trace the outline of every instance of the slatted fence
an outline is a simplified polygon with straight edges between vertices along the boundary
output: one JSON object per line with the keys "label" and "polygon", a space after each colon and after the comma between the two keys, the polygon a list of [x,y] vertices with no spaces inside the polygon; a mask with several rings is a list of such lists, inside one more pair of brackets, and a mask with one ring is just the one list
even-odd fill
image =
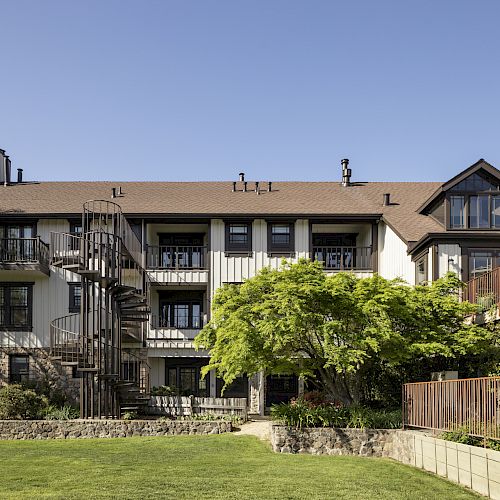
{"label": "slatted fence", "polygon": [[495,439],[500,439],[500,377],[482,377],[478,378],[404,384],[403,390],[403,422],[405,427],[428,429],[438,431],[448,431],[463,428],[472,436]]}
{"label": "slatted fence", "polygon": [[247,398],[224,398],[184,396],[152,396],[149,406],[149,413],[156,415],[162,415],[175,417],[178,416],[190,416],[196,414],[237,415],[247,421]]}

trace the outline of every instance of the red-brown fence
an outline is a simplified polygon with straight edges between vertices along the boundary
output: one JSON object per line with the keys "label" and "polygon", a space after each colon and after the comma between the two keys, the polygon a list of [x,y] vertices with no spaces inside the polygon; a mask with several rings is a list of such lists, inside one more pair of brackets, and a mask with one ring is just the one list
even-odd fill
{"label": "red-brown fence", "polygon": [[481,377],[483,378],[462,379],[434,382],[409,383],[403,386],[403,423],[405,427],[428,429],[438,431],[448,431],[463,427],[467,433],[473,436],[496,439],[500,439],[500,377]]}
{"label": "red-brown fence", "polygon": [[468,282],[465,288],[463,298],[467,301],[480,305],[482,310],[486,310],[495,305],[500,303],[500,267],[496,267],[495,269],[484,273]]}

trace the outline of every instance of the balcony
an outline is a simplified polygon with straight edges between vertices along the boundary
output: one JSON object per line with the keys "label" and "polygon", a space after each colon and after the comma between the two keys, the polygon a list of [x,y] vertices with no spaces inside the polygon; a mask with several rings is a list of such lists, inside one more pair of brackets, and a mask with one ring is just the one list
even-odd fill
{"label": "balcony", "polygon": [[313,246],[313,260],[322,262],[326,271],[330,272],[341,271],[353,272],[366,271],[370,272],[373,270],[372,259],[372,246],[337,246],[333,247],[319,246]]}
{"label": "balcony", "polygon": [[171,319],[160,316],[152,315],[147,338],[147,346],[151,348],[193,348],[193,340],[205,324],[205,314],[187,316],[180,318]]}
{"label": "balcony", "polygon": [[33,238],[4,238],[0,239],[0,270],[17,271],[37,271],[49,276],[49,246],[38,237]]}
{"label": "balcony", "polygon": [[498,309],[498,305],[500,304],[500,267],[497,267],[489,271],[485,272],[478,276],[467,282],[463,295],[463,299],[469,302],[476,304],[480,307],[480,312],[487,312],[494,308]]}
{"label": "balcony", "polygon": [[204,284],[208,283],[207,248],[204,246],[179,246],[162,245],[158,246],[147,246],[147,253],[146,268],[151,281],[159,283],[195,283]]}

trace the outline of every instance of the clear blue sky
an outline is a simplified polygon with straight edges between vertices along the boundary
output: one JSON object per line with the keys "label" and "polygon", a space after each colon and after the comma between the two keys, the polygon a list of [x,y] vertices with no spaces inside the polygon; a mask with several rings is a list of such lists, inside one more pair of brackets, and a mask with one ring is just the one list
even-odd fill
{"label": "clear blue sky", "polygon": [[0,146],[11,155],[13,166],[25,168],[25,178],[44,180],[206,180],[235,179],[241,170],[252,180],[340,180],[340,158],[350,157],[354,180],[446,180],[482,156],[500,169],[500,2],[496,0],[343,1],[329,0],[217,0],[84,0],[0,0],[1,25]]}

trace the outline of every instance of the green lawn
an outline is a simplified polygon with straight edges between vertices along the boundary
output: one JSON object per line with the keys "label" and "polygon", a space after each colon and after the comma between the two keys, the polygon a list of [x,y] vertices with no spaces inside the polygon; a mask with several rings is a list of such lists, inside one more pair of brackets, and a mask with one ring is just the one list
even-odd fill
{"label": "green lawn", "polygon": [[54,441],[0,441],[0,499],[37,498],[83,499],[98,498],[142,499],[151,498],[194,499],[200,498],[213,499],[353,499],[357,500],[372,499],[460,499],[477,498],[474,494],[446,481],[416,469],[385,459],[274,454],[267,445],[250,436],[221,435],[217,436],[191,436],[156,438],[138,438]]}

